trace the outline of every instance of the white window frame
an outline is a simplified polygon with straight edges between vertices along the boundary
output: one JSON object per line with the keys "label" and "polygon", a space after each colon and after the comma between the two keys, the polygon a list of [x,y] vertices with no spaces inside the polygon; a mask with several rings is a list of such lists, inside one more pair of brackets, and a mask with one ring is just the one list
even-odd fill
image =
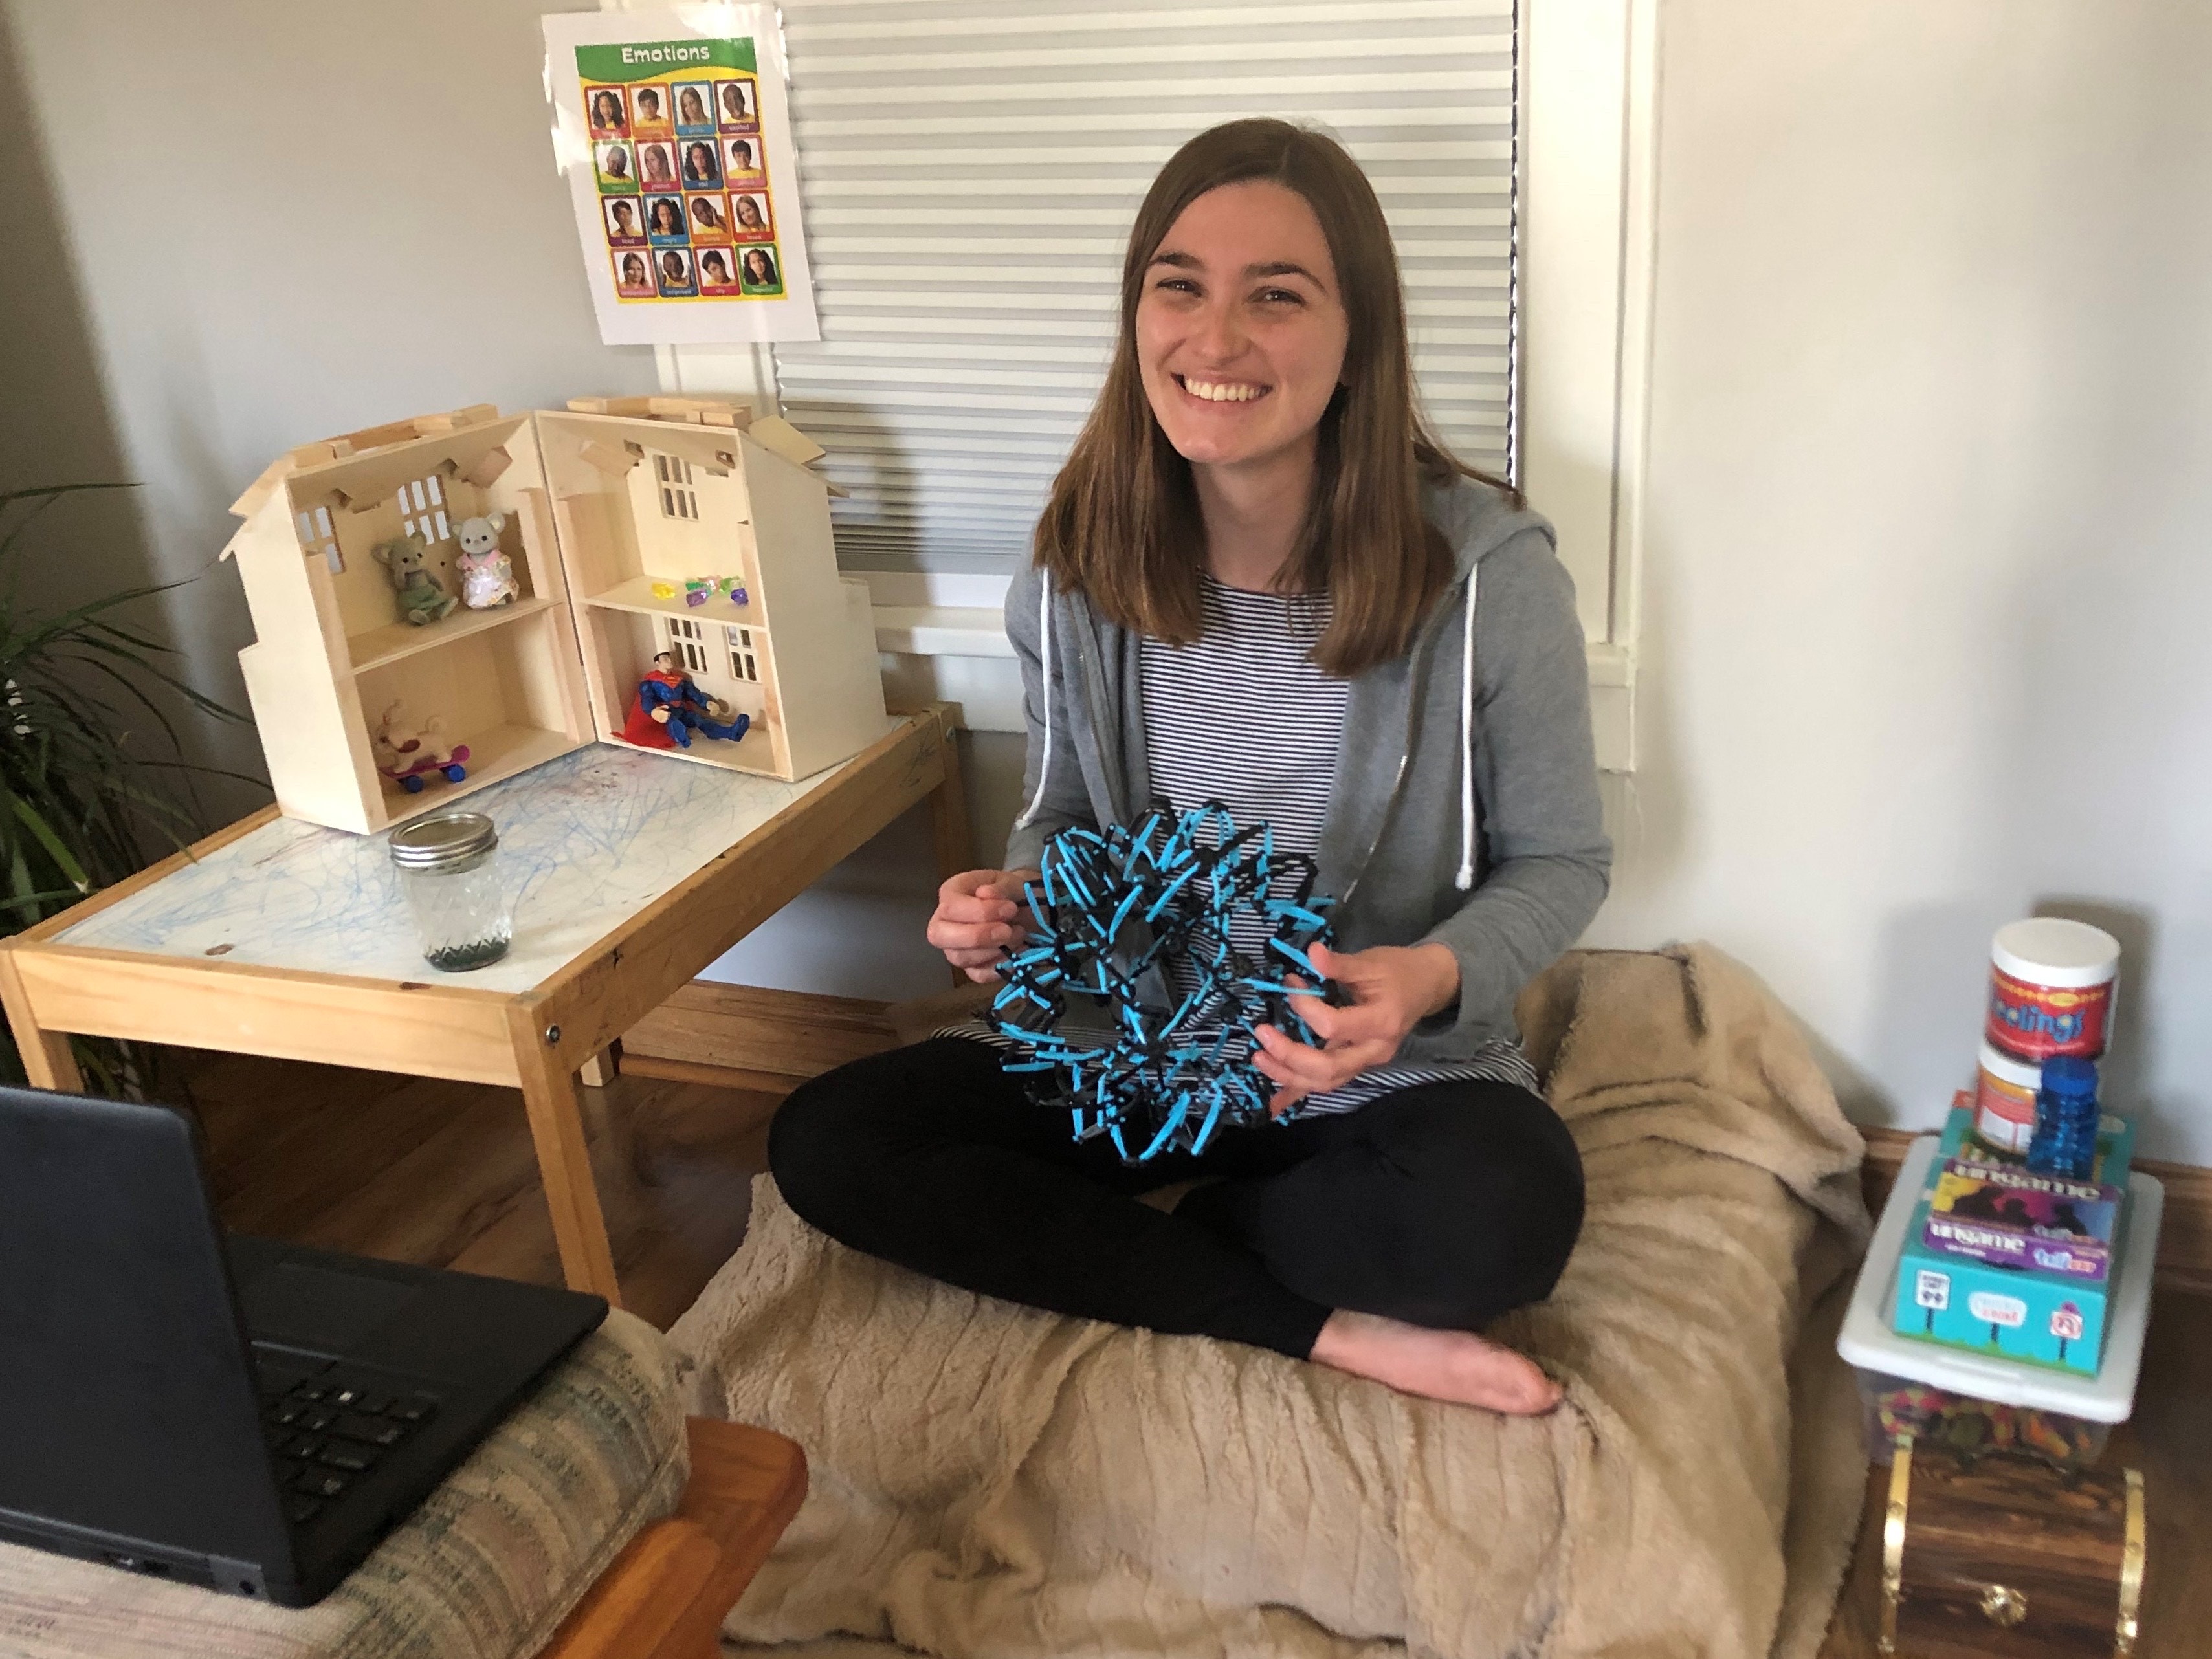
{"label": "white window frame", "polygon": [[396,495],[402,515],[402,533],[417,537],[428,546],[435,546],[453,538],[454,526],[448,516],[448,502],[441,477],[434,471],[422,477],[402,483]]}
{"label": "white window frame", "polygon": [[705,624],[689,617],[665,617],[666,648],[687,675],[709,675]]}
{"label": "white window frame", "polygon": [[295,514],[295,525],[304,551],[320,554],[331,574],[342,574],[345,567],[342,551],[336,536],[333,516],[326,503]]}
{"label": "white window frame", "polygon": [[1656,194],[1658,0],[1521,0],[1521,380],[1520,480],[1533,502],[1554,522],[1562,557],[1575,575],[1588,652],[1600,767],[1621,773],[1634,770],[1633,713],[1647,438]]}
{"label": "white window frame", "polygon": [[756,647],[750,628],[741,624],[724,624],[726,643],[732,679],[745,683],[757,683],[759,679]]}
{"label": "white window frame", "polygon": [[662,517],[674,520],[696,522],[699,517],[692,467],[687,460],[666,452],[650,451]]}
{"label": "white window frame", "polygon": [[[1632,771],[1636,638],[1638,630],[1655,223],[1658,0],[1520,0],[1522,230],[1518,291],[1521,347],[1520,471],[1523,489],[1558,528],[1561,556],[1575,577],[1586,638],[1600,767],[1610,772]],[[1021,731],[1019,686],[1002,663],[1012,655],[997,613],[1004,578],[869,572],[879,648],[899,690],[961,702],[973,729]],[[666,392],[736,394],[769,413],[779,410],[772,356],[765,345],[657,347],[659,382]]]}

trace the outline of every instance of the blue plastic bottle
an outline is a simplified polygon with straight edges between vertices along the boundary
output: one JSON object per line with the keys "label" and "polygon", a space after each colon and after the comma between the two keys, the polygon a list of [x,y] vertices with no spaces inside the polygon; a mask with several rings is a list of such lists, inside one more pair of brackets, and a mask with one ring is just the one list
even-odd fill
{"label": "blue plastic bottle", "polygon": [[2057,1056],[2044,1060],[2036,1105],[2036,1126],[2025,1160],[2033,1173],[2076,1180],[2088,1180],[2094,1166],[2100,1111],[2097,1097],[2097,1074],[2094,1062],[2079,1057]]}

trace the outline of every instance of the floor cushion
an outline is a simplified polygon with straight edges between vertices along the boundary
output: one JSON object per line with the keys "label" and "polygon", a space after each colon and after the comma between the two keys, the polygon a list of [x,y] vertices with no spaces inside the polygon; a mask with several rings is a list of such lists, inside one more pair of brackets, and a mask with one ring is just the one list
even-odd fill
{"label": "floor cushion", "polygon": [[800,1656],[1264,1655],[1317,1659],[1394,1655],[1811,1659],[1847,1564],[1864,1474],[1850,1378],[1832,1353],[1832,1323],[1868,1222],[1856,1182],[1863,1143],[1842,1115],[1796,1025],[1748,972],[1715,950],[1576,953],[1533,983],[1519,1007],[1527,1044],[1583,1156],[1589,1198],[1584,1235],[1553,1296],[1493,1329],[1563,1379],[1565,1404],[1546,1419],[1515,1419],[1427,1401],[1258,1349],[1064,1318],[960,1291],[842,1248],[800,1223],[763,1177],[746,1243],[671,1334],[696,1367],[692,1411],[770,1426],[806,1446],[812,1476],[808,1501],[725,1628],[726,1650]]}

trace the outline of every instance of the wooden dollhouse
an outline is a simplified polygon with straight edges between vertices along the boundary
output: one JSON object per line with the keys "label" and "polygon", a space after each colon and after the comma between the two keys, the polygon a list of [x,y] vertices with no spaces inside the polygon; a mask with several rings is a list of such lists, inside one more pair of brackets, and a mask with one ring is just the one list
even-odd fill
{"label": "wooden dollhouse", "polygon": [[[489,404],[423,416],[303,447],[278,459],[233,507],[245,521],[224,552],[240,569],[258,638],[240,657],[280,805],[288,815],[362,833],[384,829],[593,740],[620,744],[642,679],[665,651],[704,693],[750,718],[742,740],[700,738],[670,758],[795,779],[848,758],[888,729],[866,586],[835,568],[825,482],[808,467],[823,452],[786,422],[751,419],[743,405],[694,398],[574,399],[568,410],[502,416]],[[486,520],[513,568],[513,598],[414,623],[393,583],[392,543],[410,543],[444,595],[462,593],[459,535],[469,520]],[[392,765],[394,733],[411,736],[440,765]]]}

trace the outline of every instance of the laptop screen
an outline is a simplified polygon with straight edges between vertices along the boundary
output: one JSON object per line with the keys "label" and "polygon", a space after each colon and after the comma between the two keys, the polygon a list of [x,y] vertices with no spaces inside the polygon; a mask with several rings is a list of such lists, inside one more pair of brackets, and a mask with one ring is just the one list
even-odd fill
{"label": "laptop screen", "polygon": [[185,1119],[166,1108],[0,1088],[0,1522],[19,1534],[109,1538],[122,1553],[133,1542],[287,1570],[290,1551],[259,1425],[250,1360],[224,1267],[222,1242]]}

